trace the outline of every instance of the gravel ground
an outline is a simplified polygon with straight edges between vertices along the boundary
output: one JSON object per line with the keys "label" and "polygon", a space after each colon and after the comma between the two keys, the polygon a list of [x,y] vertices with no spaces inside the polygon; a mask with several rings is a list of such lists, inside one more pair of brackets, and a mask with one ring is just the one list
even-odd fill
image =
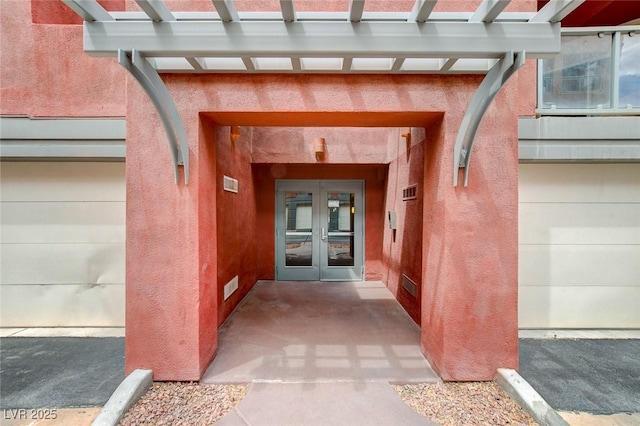
{"label": "gravel ground", "polygon": [[244,398],[247,388],[243,385],[203,385],[191,382],[155,382],[133,407],[126,413],[120,424],[124,426],[145,425],[210,425],[225,415]]}
{"label": "gravel ground", "polygon": [[445,426],[476,425],[538,425],[516,402],[509,398],[495,382],[448,382],[444,383],[401,385],[393,386],[403,400],[417,412]]}
{"label": "gravel ground", "polygon": [[[398,385],[393,387],[407,404],[419,413],[445,426],[490,425],[534,425],[538,424],[501,390],[495,382],[469,382],[465,383],[447,383]],[[238,385],[203,385],[196,383],[170,382],[156,382],[126,414],[120,424],[128,426],[139,425],[210,425],[222,417],[243,399],[247,390],[246,386]]]}

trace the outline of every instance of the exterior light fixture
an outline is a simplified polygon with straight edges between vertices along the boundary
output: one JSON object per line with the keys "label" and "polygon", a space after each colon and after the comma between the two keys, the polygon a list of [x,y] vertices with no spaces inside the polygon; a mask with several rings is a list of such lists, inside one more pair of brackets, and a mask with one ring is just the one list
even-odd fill
{"label": "exterior light fixture", "polygon": [[231,126],[230,129],[230,138],[231,142],[235,144],[236,140],[240,137],[241,133],[241,127],[239,126]]}
{"label": "exterior light fixture", "polygon": [[313,142],[313,148],[315,153],[316,161],[320,161],[324,159],[325,153],[325,146],[326,148],[325,138],[315,138]]}

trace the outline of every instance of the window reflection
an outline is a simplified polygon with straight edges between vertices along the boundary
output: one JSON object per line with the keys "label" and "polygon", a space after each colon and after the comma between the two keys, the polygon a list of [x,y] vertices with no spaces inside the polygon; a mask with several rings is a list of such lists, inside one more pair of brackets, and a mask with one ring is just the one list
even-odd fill
{"label": "window reflection", "polygon": [[328,266],[354,266],[354,232],[355,206],[355,193],[328,193]]}
{"label": "window reflection", "polygon": [[312,207],[313,197],[312,193],[304,192],[291,192],[285,194],[285,220],[286,224],[285,247],[285,262],[286,266],[312,266],[313,245],[312,242]]}
{"label": "window reflection", "polygon": [[539,78],[541,97],[538,101],[539,107],[544,110],[563,109],[583,109],[588,110],[613,109],[631,109],[640,107],[640,37],[621,30],[613,33],[596,32],[584,35],[563,35],[561,41],[561,53],[550,59],[541,61],[541,74]]}
{"label": "window reflection", "polygon": [[619,100],[621,108],[634,107],[640,107],[640,36],[636,34],[632,37],[627,34],[623,34],[621,39],[622,41],[620,63]]}
{"label": "window reflection", "polygon": [[552,59],[543,61],[543,108],[606,108],[610,107],[611,36],[599,38],[596,34],[588,36],[562,36],[562,42],[561,53]]}

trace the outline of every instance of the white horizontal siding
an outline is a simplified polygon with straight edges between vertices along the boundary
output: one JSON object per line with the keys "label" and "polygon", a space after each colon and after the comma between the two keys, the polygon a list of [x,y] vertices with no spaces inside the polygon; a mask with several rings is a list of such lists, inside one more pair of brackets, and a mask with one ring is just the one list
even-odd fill
{"label": "white horizontal siding", "polygon": [[519,168],[521,186],[519,196],[520,202],[537,202],[546,203],[557,202],[564,203],[568,202],[609,203],[640,203],[640,167],[637,163],[629,164],[521,164]]}
{"label": "white horizontal siding", "polygon": [[519,186],[519,327],[524,328],[640,328],[640,164],[521,164]]}
{"label": "white horizontal siding", "polygon": [[0,302],[2,327],[119,327],[124,326],[124,308],[125,288],[123,284],[106,286],[96,285],[8,285],[2,286],[2,297]]}
{"label": "white horizontal siding", "polygon": [[1,256],[3,268],[0,275],[3,285],[18,284],[124,284],[124,267],[123,263],[124,243],[117,243],[100,244],[92,243],[84,244],[80,243],[72,244],[3,244]]}
{"label": "white horizontal siding", "polygon": [[640,286],[626,287],[607,285],[603,286],[520,286],[519,328],[640,328],[640,310],[638,306],[640,298]]}
{"label": "white horizontal siding", "polygon": [[1,163],[0,202],[2,231],[0,238],[0,289],[2,297],[0,318],[2,326],[27,327],[86,326],[124,326],[125,208],[125,172],[123,163],[7,162]]}
{"label": "white horizontal siding", "polygon": [[3,244],[32,243],[116,243],[125,242],[125,203],[121,201],[109,202],[2,202],[2,232],[0,240]]}
{"label": "white horizontal siding", "polygon": [[521,244],[519,253],[522,260],[520,267],[520,285],[541,286],[598,286],[604,283],[614,286],[633,286],[640,287],[640,245],[610,245],[596,244],[574,245],[529,245]]}
{"label": "white horizontal siding", "polygon": [[2,180],[1,184],[0,201],[49,201],[53,202],[74,201],[125,201],[125,163],[65,162],[3,162],[0,166]]}
{"label": "white horizontal siding", "polygon": [[521,244],[640,244],[640,203],[577,203],[569,202],[561,203],[527,202],[519,201],[519,238]]}

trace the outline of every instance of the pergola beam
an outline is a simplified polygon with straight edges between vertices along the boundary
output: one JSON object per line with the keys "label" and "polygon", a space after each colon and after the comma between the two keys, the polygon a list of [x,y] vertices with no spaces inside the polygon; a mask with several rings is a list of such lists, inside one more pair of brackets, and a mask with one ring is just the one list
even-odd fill
{"label": "pergola beam", "polygon": [[458,58],[450,58],[446,60],[445,60],[441,67],[439,71],[444,72],[449,71],[458,60]]}
{"label": "pergola beam", "polygon": [[241,59],[247,71],[255,71],[256,69],[256,67],[254,61],[253,62],[252,58],[244,56]]}
{"label": "pergola beam", "polygon": [[549,22],[554,23],[559,22],[585,2],[587,0],[551,0],[531,18],[529,22]]}
{"label": "pergola beam", "polygon": [[198,58],[192,57],[189,57],[185,58],[193,68],[195,72],[202,72],[204,71],[204,67],[203,65]]}
{"label": "pergola beam", "polygon": [[115,56],[119,48],[126,51],[137,50],[150,57],[258,57],[330,57],[393,58],[397,57],[414,58],[499,58],[509,51],[526,51],[530,58],[546,57],[560,52],[560,25],[547,23],[505,23],[427,22],[418,26],[400,22],[361,22],[356,26],[349,22],[203,22],[199,21],[183,22],[164,22],[162,26],[156,26],[153,22],[124,21],[116,22],[84,23],[84,51],[92,56]]}
{"label": "pergola beam", "polygon": [[347,72],[351,70],[353,61],[353,58],[345,58],[343,59],[342,70],[343,72]]}
{"label": "pergola beam", "polygon": [[494,21],[498,16],[507,6],[512,0],[484,0],[477,9],[469,20],[469,22],[479,22],[490,23]]}
{"label": "pergola beam", "polygon": [[162,21],[171,21],[175,20],[175,18],[171,11],[168,9],[163,0],[136,0],[136,2],[141,9],[145,12],[150,19],[157,22]]}
{"label": "pergola beam", "polygon": [[395,58],[395,59],[391,68],[391,72],[396,73],[394,72],[398,72],[401,70],[403,63],[404,65],[405,58],[399,57],[401,58]]}
{"label": "pergola beam", "polygon": [[212,0],[212,2],[221,19],[226,22],[233,21],[239,21],[240,19],[233,0]]}
{"label": "pergola beam", "polygon": [[408,18],[408,22],[415,22],[422,23],[427,21],[437,2],[437,0],[416,0],[413,7],[411,12]]}
{"label": "pergola beam", "polygon": [[77,14],[83,18],[84,20],[89,22],[94,21],[112,21],[115,19],[95,0],[63,0],[63,2]]}
{"label": "pergola beam", "polygon": [[280,0],[280,6],[282,14],[283,20],[286,22],[292,22],[296,20],[295,4],[294,0]]}
{"label": "pergola beam", "polygon": [[[365,0],[351,0],[348,14],[327,12],[296,13],[294,0],[279,0],[281,12],[244,12],[240,17],[232,0],[211,0],[217,12],[172,13],[162,0],[135,0],[144,12],[110,14],[95,0],[63,0],[84,19],[84,51],[94,56],[117,56],[120,63],[132,73],[147,93],[159,113],[168,137],[178,182],[179,165],[184,165],[185,184],[189,173],[189,155],[186,133],[176,106],[153,64],[179,64],[176,69],[183,70],[185,59],[190,65],[184,72],[218,72],[214,65],[218,59],[232,58],[243,61],[244,67],[227,69],[240,72],[314,72],[310,59],[342,59],[342,68],[322,71],[348,73],[364,71],[371,72],[400,73],[406,64],[410,73],[419,64],[431,64],[439,59],[440,67],[415,70],[438,73],[451,73],[455,64],[460,60],[459,72],[468,72],[465,59],[496,59],[496,63],[489,71],[473,96],[461,123],[454,147],[454,185],[458,184],[458,169],[464,169],[464,186],[468,183],[469,166],[475,135],[489,106],[504,83],[524,64],[526,51],[529,58],[545,58],[560,52],[560,21],[586,0],[552,0],[537,13],[504,13],[511,0],[484,0],[474,13],[432,13],[438,0],[416,0],[411,13],[375,12],[364,13]],[[390,63],[385,69],[371,68],[371,63]],[[282,58],[290,61],[290,68],[282,65]]]}
{"label": "pergola beam", "polygon": [[360,22],[362,18],[363,12],[364,10],[365,0],[351,0],[350,4],[349,17],[350,22]]}

